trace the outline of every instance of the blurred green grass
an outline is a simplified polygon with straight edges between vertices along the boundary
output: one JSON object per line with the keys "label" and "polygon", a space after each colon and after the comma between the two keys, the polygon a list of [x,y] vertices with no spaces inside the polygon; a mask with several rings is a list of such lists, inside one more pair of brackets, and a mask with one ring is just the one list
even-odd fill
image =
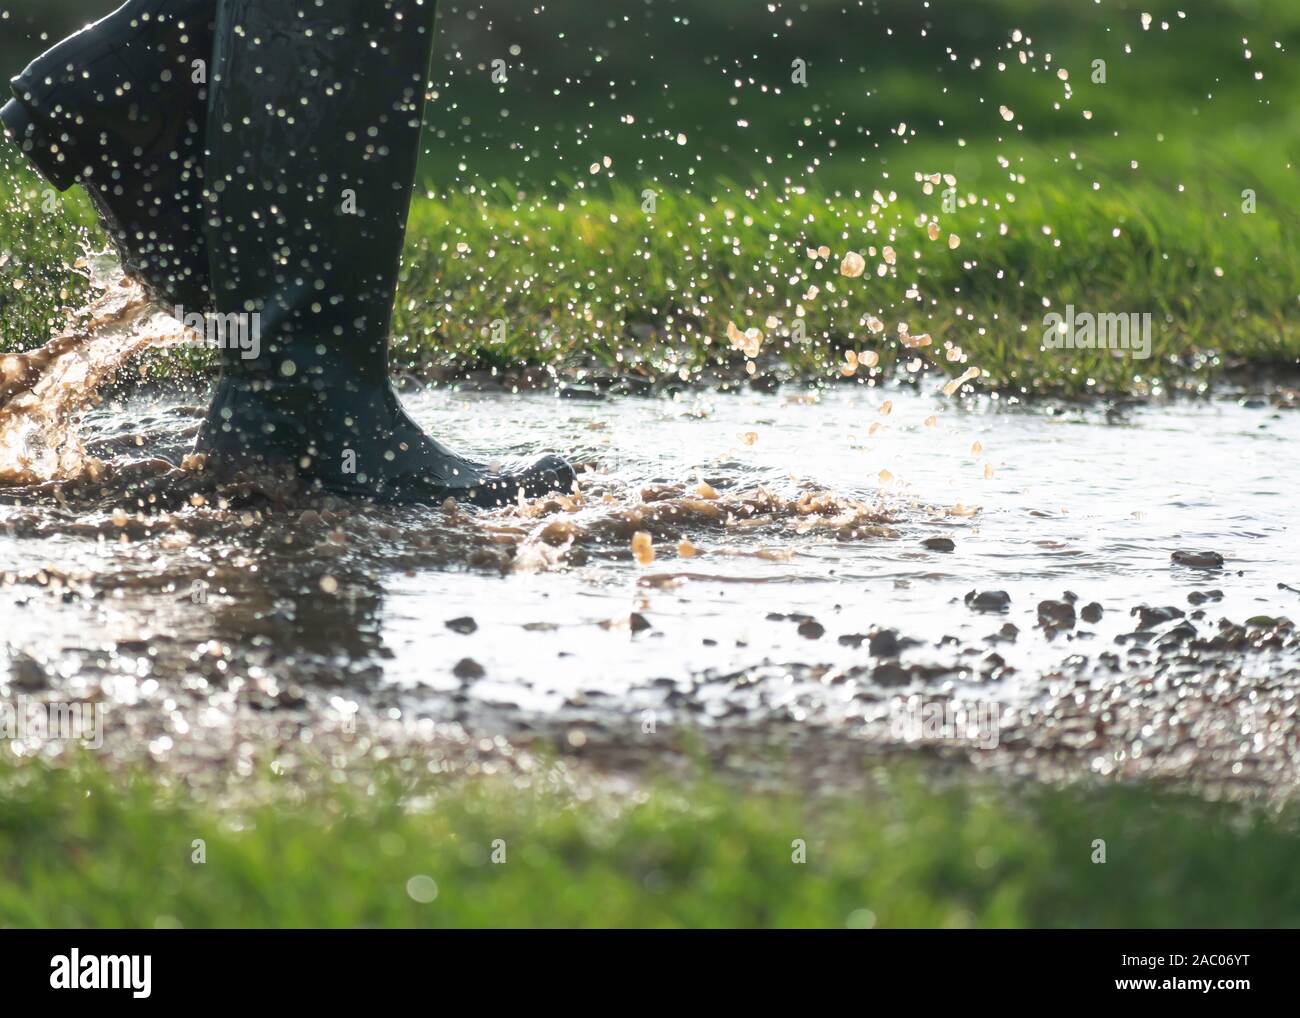
{"label": "blurred green grass", "polygon": [[[648,784],[642,792],[575,796],[538,781],[529,789],[504,776],[452,780],[379,767],[370,784],[337,786],[328,774],[275,779],[259,805],[217,807],[143,772],[110,774],[89,758],[67,767],[9,760],[0,765],[0,919],[3,926],[330,926],[688,926],[1270,927],[1300,924],[1300,878],[1295,875],[1298,817],[1120,786],[1090,789],[996,788],[977,782],[936,788],[918,772],[877,768],[858,793],[813,797],[746,791],[703,777]],[[204,863],[193,862],[196,840],[203,841]],[[1103,840],[1106,862],[1093,862]]]}

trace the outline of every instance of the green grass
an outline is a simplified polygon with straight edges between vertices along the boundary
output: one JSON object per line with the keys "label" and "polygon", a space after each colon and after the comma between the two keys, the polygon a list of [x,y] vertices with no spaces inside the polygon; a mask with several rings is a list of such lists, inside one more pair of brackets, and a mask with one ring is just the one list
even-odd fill
{"label": "green grass", "polygon": [[[1293,309],[1300,286],[1300,255],[1276,218],[1231,213],[1237,198],[1224,189],[1174,196],[1123,184],[1094,192],[1060,184],[1046,187],[999,211],[971,205],[943,218],[940,241],[930,241],[914,220],[937,207],[911,185],[881,215],[875,236],[863,231],[872,198],[822,193],[780,194],[728,186],[713,201],[666,194],[648,216],[634,193],[571,199],[563,207],[540,200],[513,205],[480,196],[454,195],[418,203],[398,321],[400,355],[412,367],[449,358],[468,366],[538,363],[690,376],[718,364],[743,365],[745,358],[726,338],[727,323],[763,329],[767,356],[805,376],[837,378],[847,349],[877,352],[886,371],[915,356],[894,338],[897,322],[934,337],[920,359],[947,376],[976,364],[987,376],[982,384],[1009,392],[1151,391],[1160,383],[1210,377],[1230,357],[1265,369],[1297,365],[1300,347]],[[1057,308],[1152,312],[1155,347],[1151,361],[1122,360],[1106,352],[1042,350],[1044,298]],[[869,276],[848,280],[838,272],[842,255],[890,241],[899,260],[884,279],[869,273],[882,259],[868,258]],[[825,244],[834,254],[825,264],[808,257],[807,249]],[[863,321],[874,314],[887,325],[884,335],[872,335]],[[949,344],[965,354],[959,362],[943,356]],[[949,233],[962,238],[958,250],[947,249]],[[1187,215],[1190,204],[1217,216]]]}
{"label": "green grass", "polygon": [[[507,203],[494,193],[421,198],[414,208],[396,324],[397,363],[418,373],[435,367],[504,368],[541,364],[575,375],[617,372],[690,380],[715,367],[739,375],[748,359],[726,339],[728,322],[765,333],[758,366],[826,380],[838,378],[847,350],[876,352],[885,373],[918,356],[924,370],[951,376],[974,364],[984,372],[979,386],[1019,394],[1151,391],[1210,380],[1227,365],[1282,371],[1300,363],[1295,294],[1300,293],[1300,250],[1279,217],[1241,214],[1230,186],[1173,194],[1122,183],[1091,192],[1062,181],[997,210],[974,204],[943,217],[940,241],[930,241],[915,220],[936,210],[915,185],[899,185],[898,200],[877,215],[877,233],[865,232],[871,195],[780,192],[720,185],[715,199],[664,193],[650,216],[635,192]],[[0,238],[11,258],[0,270],[5,347],[23,348],[37,344],[85,289],[81,278],[61,267],[76,257],[77,231],[87,216],[72,196],[68,215],[41,216],[35,188],[0,221]],[[1104,351],[1042,350],[1044,299],[1053,307],[1153,313],[1154,346],[1151,360],[1120,359]],[[852,280],[838,274],[842,254],[889,240],[899,258],[884,279],[872,274],[881,257],[868,258],[868,275]],[[934,337],[930,348],[907,352],[895,339],[898,322]],[[809,258],[806,249],[827,245],[834,253],[826,263]],[[887,332],[874,336],[863,323],[878,315]],[[962,238],[958,250],[947,249],[949,233]],[[946,347],[960,348],[961,360],[947,360]]]}
{"label": "green grass", "polygon": [[[867,922],[880,926],[1270,926],[1300,924],[1300,879],[1294,875],[1298,814],[1276,815],[1129,788],[996,791],[976,783],[945,791],[928,786],[917,774],[877,771],[860,795],[807,798],[737,790],[704,777],[651,785],[643,795],[523,790],[507,778],[449,779],[378,770],[367,793],[315,779],[275,779],[261,805],[223,809],[142,773],[112,775],[85,759],[66,767],[8,761],[0,769],[0,924],[16,926],[597,926],[830,926]],[[437,899],[420,904],[407,891],[413,876],[436,883]],[[1106,863],[1092,862],[1097,840],[1105,841]],[[192,862],[197,839],[204,841],[205,863]],[[792,861],[799,840],[806,846],[806,862]]]}

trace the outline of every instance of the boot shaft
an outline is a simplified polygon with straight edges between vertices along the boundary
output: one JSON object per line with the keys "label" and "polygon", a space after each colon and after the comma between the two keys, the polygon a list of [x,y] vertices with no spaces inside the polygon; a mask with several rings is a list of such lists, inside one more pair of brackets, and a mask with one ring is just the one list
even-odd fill
{"label": "boot shaft", "polygon": [[206,165],[206,222],[217,308],[226,314],[260,315],[261,357],[225,357],[226,371],[278,379],[386,382],[388,333],[416,165],[434,18],[433,0],[222,0],[217,21]]}

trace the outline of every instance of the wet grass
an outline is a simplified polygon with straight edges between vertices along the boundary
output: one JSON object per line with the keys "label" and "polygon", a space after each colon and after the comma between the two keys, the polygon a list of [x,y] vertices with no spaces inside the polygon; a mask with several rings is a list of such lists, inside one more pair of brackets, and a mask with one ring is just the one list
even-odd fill
{"label": "wet grass", "polygon": [[[466,367],[548,364],[570,369],[695,379],[716,369],[740,378],[750,358],[728,339],[728,325],[762,331],[756,367],[829,380],[841,377],[848,351],[879,356],[880,371],[957,375],[974,364],[984,373],[980,385],[1010,394],[1113,392],[1148,393],[1172,384],[1193,385],[1212,379],[1227,366],[1293,370],[1300,361],[1295,305],[1300,288],[1300,255],[1277,218],[1239,214],[1237,193],[1225,187],[1173,196],[1138,184],[1093,190],[1062,180],[996,212],[973,204],[944,217],[937,241],[913,223],[938,209],[913,185],[877,217],[895,224],[887,239],[862,236],[872,198],[816,192],[774,194],[761,188],[724,187],[710,200],[663,195],[652,215],[642,211],[640,195],[622,191],[606,196],[515,204],[459,194],[417,205],[398,324],[400,357],[412,368],[446,359]],[[1144,360],[1103,351],[1045,349],[1044,314],[1073,304],[1079,311],[1151,313],[1152,355]],[[849,250],[866,255],[868,274],[854,280],[840,275],[840,261]],[[926,349],[906,348],[896,337],[899,323],[933,338]],[[897,262],[878,278],[879,253],[886,242],[897,250]],[[828,259],[810,258],[807,251],[826,245]],[[885,326],[879,335],[868,327],[873,316]]]}
{"label": "wet grass", "polygon": [[378,771],[367,793],[321,774],[319,782],[281,779],[265,805],[223,810],[143,773],[111,776],[93,761],[58,768],[9,761],[0,766],[0,923],[16,926],[829,926],[1271,926],[1300,924],[1300,880],[1293,875],[1299,816],[1267,814],[1137,789],[993,791],[978,784],[940,791],[910,772],[876,772],[860,795],[806,799],[736,790],[704,778],[653,786],[641,795],[525,790],[502,776],[456,781]]}
{"label": "wet grass", "polygon": [[[893,4],[868,12],[816,0],[791,17],[731,3],[685,6],[664,0],[659,10],[630,2],[600,21],[570,2],[475,28],[451,8],[442,13],[420,195],[415,204],[395,328],[400,366],[418,373],[544,366],[574,377],[627,374],[686,382],[773,375],[839,380],[849,352],[880,358],[877,372],[949,377],[978,366],[978,388],[1016,395],[1158,392],[1173,386],[1199,388],[1233,369],[1278,378],[1300,368],[1300,186],[1295,171],[1300,114],[1288,98],[1300,89],[1300,12],[1284,0],[1218,0],[1183,17],[1159,8],[1148,32],[1139,23],[1140,4],[1046,4],[1004,0]],[[82,294],[82,280],[70,268],[82,233],[94,240],[93,218],[78,193],[54,197],[23,170],[3,170],[14,185],[0,215],[0,351],[36,345]],[[1096,314],[1151,313],[1151,358],[1044,348],[1045,313],[1070,306]],[[507,84],[495,85],[482,68],[511,44],[521,48]],[[917,174],[953,174],[958,207],[944,206],[945,178],[926,195]],[[898,324],[932,337],[932,346],[908,350],[897,341]],[[856,279],[838,273],[847,252],[864,254],[867,273]],[[788,84],[790,57],[808,58],[808,86]],[[752,333],[747,354],[728,339],[728,323]],[[1106,81],[1093,81],[1095,59],[1107,60]],[[877,277],[888,244],[898,257]],[[864,50],[863,39],[880,37],[891,45]]]}
{"label": "wet grass", "polygon": [[[1159,392],[1162,387],[1203,385],[1232,367],[1288,372],[1299,366],[1300,249],[1279,216],[1240,214],[1234,185],[1173,194],[1138,184],[1094,190],[1061,180],[996,211],[973,205],[944,216],[938,241],[913,223],[936,210],[913,184],[882,212],[898,261],[877,278],[884,242],[862,235],[872,198],[812,191],[779,193],[722,184],[713,199],[663,194],[650,215],[635,191],[517,202],[479,193],[420,199],[413,212],[404,279],[396,316],[397,362],[408,370],[511,369],[540,364],[572,377],[620,375],[694,380],[768,373],[834,381],[842,376],[847,351],[880,358],[876,372],[859,371],[858,381],[889,372],[943,380],[976,365],[983,374],[977,386],[1011,395]],[[0,242],[10,259],[0,266],[0,349],[23,349],[42,342],[84,291],[84,279],[69,269],[88,217],[76,196],[61,198],[62,215],[42,215],[35,187],[28,201],[0,217]],[[1045,349],[1044,314],[1070,306],[1094,312],[1144,312],[1152,314],[1152,356],[1140,360],[1106,351]],[[868,273],[856,280],[840,275],[840,260],[850,250],[866,256]],[[896,337],[899,323],[933,338],[928,348],[908,349]],[[748,352],[728,339],[729,325],[762,333]],[[829,259],[809,258],[808,249],[830,247]],[[873,316],[886,331],[870,331]]]}

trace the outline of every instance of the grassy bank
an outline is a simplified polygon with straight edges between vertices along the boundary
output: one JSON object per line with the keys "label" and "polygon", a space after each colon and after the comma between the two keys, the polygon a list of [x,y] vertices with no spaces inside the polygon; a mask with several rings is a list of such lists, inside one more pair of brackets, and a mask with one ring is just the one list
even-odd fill
{"label": "grassy bank", "polygon": [[[378,775],[370,795],[331,789],[331,782],[284,781],[264,806],[219,811],[153,777],[109,775],[92,762],[59,769],[9,762],[0,767],[0,923],[11,925],[485,926],[489,925],[996,926],[1178,926],[1289,925],[1300,922],[1300,882],[1292,874],[1299,817],[1266,815],[1134,789],[996,792],[975,786],[938,792],[913,775],[875,775],[861,796],[808,800],[727,789],[705,778],[650,789],[643,797],[596,795],[579,801],[560,793],[522,790],[504,777],[465,782]],[[1105,842],[1105,863],[1094,862],[1100,840]],[[802,842],[806,862],[792,861]],[[194,862],[199,840],[206,861]]]}
{"label": "grassy bank", "polygon": [[[713,198],[664,194],[649,215],[635,192],[514,202],[492,195],[455,193],[416,202],[396,320],[397,362],[414,372],[548,365],[569,376],[624,374],[688,381],[758,371],[830,380],[842,377],[849,350],[862,362],[878,357],[878,369],[858,371],[859,380],[898,370],[938,382],[978,366],[978,387],[1010,394],[1145,393],[1212,380],[1230,367],[1289,372],[1300,364],[1295,294],[1300,293],[1300,249],[1278,217],[1233,213],[1234,193],[1227,187],[1174,196],[1136,186],[1098,191],[1056,184],[995,212],[973,204],[943,217],[938,239],[930,240],[925,198],[914,183],[875,216],[882,222],[874,237],[862,229],[873,199],[814,191],[777,193],[726,186]],[[65,267],[78,256],[78,232],[88,218],[77,197],[64,197],[59,217],[42,214],[35,187],[0,227],[11,260],[0,268],[6,350],[37,345],[84,290],[82,279]],[[1095,312],[1149,312],[1153,317],[1151,357],[1142,361],[1107,351],[1044,349],[1044,314],[1070,306]],[[857,279],[841,275],[840,262],[850,251],[863,254],[868,271]],[[899,340],[899,323],[932,341],[912,349]],[[885,264],[885,244],[897,251],[895,263]],[[1191,203],[1215,216],[1188,216]],[[824,245],[830,256],[809,257]]]}
{"label": "grassy bank", "polygon": [[[849,352],[881,373],[929,374],[931,385],[979,367],[978,388],[1014,395],[1153,392],[1208,383],[1232,368],[1281,378],[1300,368],[1300,187],[1295,170],[1300,114],[1289,98],[1300,89],[1300,12],[1284,0],[1216,0],[1184,15],[1159,5],[963,0],[886,4],[870,12],[824,0],[777,12],[727,0],[715,5],[621,2],[603,20],[564,0],[539,13],[442,11],[420,192],[415,204],[395,329],[401,365],[418,373],[545,366],[575,377],[618,374],[689,381],[764,375],[841,379]],[[80,297],[78,232],[96,239],[88,207],[76,191],[55,198],[19,169],[0,218],[0,350],[34,346]],[[1151,357],[1044,348],[1045,314],[1071,306],[1095,314],[1151,314]],[[494,82],[486,70],[496,53],[512,54],[507,82]],[[807,85],[789,83],[791,60],[807,61]],[[840,274],[848,254],[863,255],[863,276]],[[900,323],[931,345],[911,348],[898,341]]]}
{"label": "grassy bank", "polygon": [[[917,220],[937,213],[913,181],[883,208],[868,195],[724,188],[710,200],[667,194],[648,215],[636,194],[511,204],[460,194],[417,205],[398,326],[405,363],[414,367],[447,357],[467,366],[539,363],[692,378],[720,366],[737,372],[756,351],[758,365],[825,379],[840,377],[849,350],[861,361],[877,356],[881,368],[958,375],[972,365],[982,369],[981,385],[1010,393],[1113,391],[1148,392],[1160,384],[1210,378],[1229,363],[1292,369],[1300,362],[1300,336],[1294,311],[1300,287],[1300,254],[1276,218],[1230,214],[1238,199],[1228,189],[1173,196],[1137,186],[1093,190],[1054,184],[994,212],[975,203],[943,216],[936,240]],[[1153,320],[1151,357],[1143,361],[1105,351],[1044,349],[1044,314],[1072,304],[1080,310],[1150,312]],[[868,272],[856,279],[842,275],[841,261],[850,251],[864,255]],[[920,349],[899,341],[899,324],[932,340]],[[727,338],[729,323],[759,340],[748,350]],[[1188,216],[1189,203],[1216,215]],[[830,256],[809,257],[824,245]]]}

